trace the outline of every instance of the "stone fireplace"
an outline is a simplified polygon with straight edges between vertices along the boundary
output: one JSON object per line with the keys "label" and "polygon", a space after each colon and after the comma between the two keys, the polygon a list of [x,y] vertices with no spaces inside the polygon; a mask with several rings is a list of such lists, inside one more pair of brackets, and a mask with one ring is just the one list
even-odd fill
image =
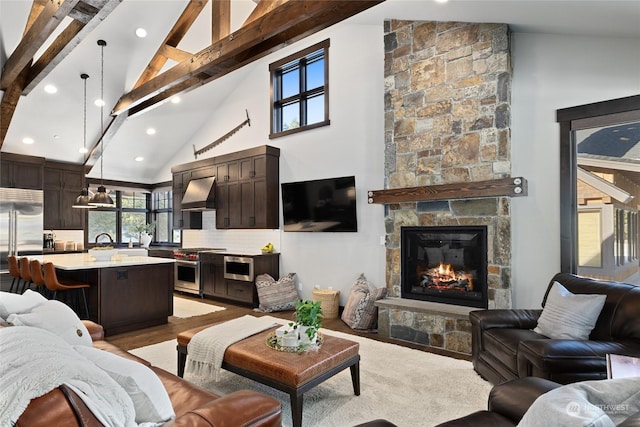
{"label": "stone fireplace", "polygon": [[401,227],[401,298],[481,308],[487,308],[487,230],[486,226],[437,226],[433,227]]}
{"label": "stone fireplace", "polygon": [[[385,21],[385,189],[425,188],[450,184],[471,183],[509,178],[511,174],[510,149],[510,96],[511,78],[509,32],[507,25],[451,22],[395,21]],[[471,354],[471,336],[468,312],[481,308],[511,308],[511,228],[509,196],[483,197],[470,192],[459,192],[446,199],[385,203],[386,253],[386,282],[389,298],[379,301],[379,335],[418,343],[446,352]],[[486,229],[486,260],[485,293],[480,303],[473,306],[462,301],[430,301],[420,298],[406,298],[403,279],[412,274],[404,270],[402,232],[407,227],[455,227],[482,227]],[[442,258],[459,256],[462,252],[450,245],[442,244]],[[436,249],[434,243],[425,246],[418,258],[429,259],[429,248]],[[464,288],[464,278],[456,284]],[[431,255],[440,256],[435,249]]]}

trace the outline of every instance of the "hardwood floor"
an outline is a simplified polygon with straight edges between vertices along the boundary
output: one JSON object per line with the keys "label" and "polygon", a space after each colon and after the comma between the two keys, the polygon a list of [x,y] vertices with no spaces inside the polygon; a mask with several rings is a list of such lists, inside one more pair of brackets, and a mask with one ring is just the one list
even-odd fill
{"label": "hardwood floor", "polygon": [[[215,300],[202,299],[185,295],[179,293],[179,297],[223,307],[227,309],[209,314],[187,318],[178,318],[171,316],[167,324],[107,337],[108,341],[126,350],[163,342],[175,338],[180,332],[204,325],[233,319],[248,314],[256,316],[268,315],[289,320],[293,318],[293,311],[270,313],[262,313],[253,311],[253,309]],[[446,351],[431,347],[408,342],[381,337],[375,332],[363,332],[353,330],[339,318],[335,319],[324,319],[323,328],[355,335],[425,351],[465,360],[470,360],[470,356]]]}

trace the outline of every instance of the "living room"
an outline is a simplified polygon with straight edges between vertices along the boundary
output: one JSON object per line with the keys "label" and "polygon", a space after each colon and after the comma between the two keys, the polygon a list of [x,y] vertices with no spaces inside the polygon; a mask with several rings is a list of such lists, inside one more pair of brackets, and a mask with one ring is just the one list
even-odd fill
{"label": "living room", "polygon": [[[389,286],[387,244],[393,232],[386,222],[388,211],[384,205],[368,203],[368,191],[388,188],[388,176],[385,168],[388,124],[385,112],[385,89],[388,85],[385,74],[385,19],[439,22],[505,23],[509,26],[511,81],[510,88],[509,157],[501,172],[505,176],[522,176],[528,181],[528,195],[510,200],[510,290],[503,307],[524,308],[539,307],[551,277],[560,270],[560,131],[555,114],[558,109],[640,94],[640,82],[637,71],[640,67],[639,35],[632,25],[617,25],[602,31],[595,25],[571,25],[568,10],[577,13],[575,5],[562,5],[556,14],[548,4],[546,20],[552,22],[566,16],[568,25],[530,27],[519,24],[517,7],[495,2],[483,14],[473,16],[464,11],[465,5],[451,1],[449,5],[454,10],[445,11],[441,5],[425,5],[426,15],[380,6],[321,31],[250,64],[195,91],[215,99],[204,123],[195,130],[188,141],[182,141],[166,163],[157,165],[143,177],[134,169],[121,169],[116,159],[104,166],[109,179],[155,183],[171,180],[170,166],[194,160],[192,146],[203,147],[244,119],[246,110],[250,112],[252,124],[211,152],[218,155],[266,144],[280,148],[280,183],[352,175],[356,177],[358,233],[295,233],[276,230],[254,233],[215,230],[215,213],[205,213],[203,231],[183,230],[183,247],[216,246],[227,239],[238,239],[255,248],[261,247],[267,235],[281,255],[280,273],[296,272],[300,295],[310,297],[315,286],[340,290],[340,305],[345,306],[353,282],[362,273],[377,287]],[[268,139],[270,125],[268,109],[269,91],[268,67],[270,63],[326,39],[330,40],[331,125],[272,140]],[[617,15],[616,1],[580,6],[598,8],[601,21],[613,22],[619,19],[635,19],[625,14]],[[94,170],[92,174],[95,179],[100,171]]]}

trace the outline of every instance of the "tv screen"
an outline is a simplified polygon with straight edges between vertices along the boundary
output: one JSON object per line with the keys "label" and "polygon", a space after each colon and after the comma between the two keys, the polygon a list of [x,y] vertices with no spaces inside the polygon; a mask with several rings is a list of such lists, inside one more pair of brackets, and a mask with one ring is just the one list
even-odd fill
{"label": "tv screen", "polygon": [[284,231],[309,232],[357,232],[355,176],[335,178],[286,183],[281,184],[282,195]]}

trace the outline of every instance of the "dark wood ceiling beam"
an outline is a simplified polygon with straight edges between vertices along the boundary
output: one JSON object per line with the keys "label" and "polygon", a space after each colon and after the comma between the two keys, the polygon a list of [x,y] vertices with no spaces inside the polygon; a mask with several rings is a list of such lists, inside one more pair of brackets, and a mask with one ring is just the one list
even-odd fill
{"label": "dark wood ceiling beam", "polygon": [[211,44],[226,37],[230,34],[231,10],[230,0],[212,0],[212,17]]}
{"label": "dark wood ceiling beam", "polygon": [[[21,96],[22,90],[26,83],[28,77],[29,69],[31,65],[31,60],[26,66],[25,66],[14,80],[10,83],[8,88],[4,91],[0,105],[0,150],[5,140],[6,135]],[[23,35],[27,33],[39,15],[46,5],[45,0],[34,0],[32,4]]]}
{"label": "dark wood ceiling beam", "polygon": [[[26,86],[23,91],[23,95],[29,94],[66,56],[70,54],[73,49],[79,45],[81,41],[97,27],[123,0],[101,0],[91,5],[81,1],[73,11],[82,10],[81,16],[84,21],[75,20],[71,22],[47,49],[37,60],[32,66]],[[80,16],[77,12],[75,16]]]}
{"label": "dark wood ceiling beam", "polygon": [[242,26],[245,26],[260,17],[270,12],[274,9],[285,3],[290,0],[260,0],[249,16],[245,21]]}
{"label": "dark wood ceiling beam", "polygon": [[[190,58],[193,54],[189,52],[167,45],[165,45],[160,48],[159,53],[167,59],[173,60],[177,62],[181,62]],[[161,70],[157,70],[158,73]]]}
{"label": "dark wood ceiling beam", "polygon": [[0,90],[6,90],[13,80],[14,81],[27,64],[32,60],[37,51],[41,48],[48,38],[77,4],[80,0],[64,0],[60,1],[49,1],[39,14],[34,23],[23,37],[15,50],[7,60],[4,67],[0,81]]}
{"label": "dark wood ceiling beam", "polygon": [[172,48],[176,48],[206,5],[209,0],[191,0],[187,5],[166,37],[135,84],[134,89],[142,85],[159,74],[160,70],[164,67],[169,56],[165,54],[167,47]]}
{"label": "dark wood ceiling beam", "polygon": [[[240,66],[271,52],[291,41],[294,41],[330,26],[380,3],[385,0],[362,0],[358,1],[342,0],[328,1],[316,0],[288,1],[225,38],[200,51],[191,58],[175,66],[122,96],[114,108],[112,114],[121,114],[153,98],[160,102],[168,97],[162,94],[202,73],[219,77],[236,69]],[[195,86],[203,83],[195,81]]]}

